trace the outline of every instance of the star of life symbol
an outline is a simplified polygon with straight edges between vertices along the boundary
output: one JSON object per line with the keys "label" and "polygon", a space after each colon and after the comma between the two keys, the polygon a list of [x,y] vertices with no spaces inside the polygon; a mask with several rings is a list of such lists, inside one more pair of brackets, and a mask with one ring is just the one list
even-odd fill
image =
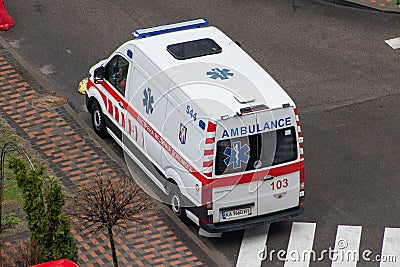
{"label": "star of life symbol", "polygon": [[216,80],[216,79],[221,78],[219,79],[223,80],[229,79],[229,76],[233,76],[234,74],[230,72],[230,70],[225,68],[221,70],[220,68],[214,68],[212,69],[205,74],[210,76],[209,78]]}
{"label": "star of life symbol", "polygon": [[249,161],[250,157],[247,153],[248,153],[250,149],[248,145],[246,144],[242,146],[240,141],[236,141],[238,142],[233,142],[232,147],[233,148],[227,147],[225,148],[224,154],[228,156],[224,161],[227,166],[229,166],[233,163],[233,169],[241,168],[241,164],[242,162],[246,163]]}
{"label": "star of life symbol", "polygon": [[152,113],[153,109],[153,106],[152,106],[154,102],[153,96],[151,94],[151,89],[149,88],[145,89],[144,89],[143,93],[144,95],[143,102],[143,106],[145,107],[146,111],[147,114]]}

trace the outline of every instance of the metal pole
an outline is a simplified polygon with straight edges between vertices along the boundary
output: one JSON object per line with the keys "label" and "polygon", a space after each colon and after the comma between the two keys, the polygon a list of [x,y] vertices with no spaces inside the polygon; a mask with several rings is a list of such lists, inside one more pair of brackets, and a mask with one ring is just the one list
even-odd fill
{"label": "metal pole", "polygon": [[2,207],[4,183],[4,175],[3,171],[4,167],[4,162],[5,150],[6,144],[2,147],[0,157],[0,236],[2,233]]}

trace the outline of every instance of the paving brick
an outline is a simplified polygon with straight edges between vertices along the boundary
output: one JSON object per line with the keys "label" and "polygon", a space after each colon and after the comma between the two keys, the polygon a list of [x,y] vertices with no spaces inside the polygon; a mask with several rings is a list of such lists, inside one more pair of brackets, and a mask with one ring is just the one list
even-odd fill
{"label": "paving brick", "polygon": [[[90,182],[92,178],[100,172],[116,179],[127,174],[108,154],[91,139],[64,107],[42,110],[33,107],[31,101],[39,95],[47,93],[46,89],[20,64],[15,60],[13,56],[0,45],[0,83],[1,87],[0,104],[0,114],[15,130],[19,135],[27,139],[28,144],[46,161],[65,189],[69,192],[82,184]],[[179,239],[172,229],[164,223],[163,218],[151,211],[145,214],[139,215],[136,219],[146,216],[147,224],[142,225],[131,223],[127,224],[123,235],[116,235],[115,239],[120,266],[173,266],[183,264],[189,266],[204,265],[202,261],[191,252],[184,240]],[[79,250],[79,263],[83,266],[112,266],[112,262],[109,245],[109,241],[106,235],[101,233],[92,235],[90,237],[84,236],[76,228],[76,223],[72,223],[72,232],[76,239]]]}

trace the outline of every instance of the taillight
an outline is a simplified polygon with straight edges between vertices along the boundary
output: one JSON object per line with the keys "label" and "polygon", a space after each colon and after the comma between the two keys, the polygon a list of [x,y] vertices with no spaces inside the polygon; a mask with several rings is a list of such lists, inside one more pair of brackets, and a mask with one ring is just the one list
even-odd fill
{"label": "taillight", "polygon": [[303,167],[300,171],[300,191],[304,191],[305,185],[305,172]]}
{"label": "taillight", "polygon": [[208,210],[212,210],[213,207],[212,202],[212,189],[211,185],[203,185],[202,190],[202,201],[203,207],[207,209]]}

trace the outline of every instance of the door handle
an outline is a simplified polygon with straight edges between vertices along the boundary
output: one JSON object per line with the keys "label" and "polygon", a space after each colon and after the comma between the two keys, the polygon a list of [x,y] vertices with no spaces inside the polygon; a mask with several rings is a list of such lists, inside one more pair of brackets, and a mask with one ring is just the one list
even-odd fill
{"label": "door handle", "polygon": [[271,180],[275,178],[274,176],[268,175],[264,177],[263,181]]}
{"label": "door handle", "polygon": [[125,109],[123,104],[120,100],[120,102],[118,102],[119,106],[123,109]]}

